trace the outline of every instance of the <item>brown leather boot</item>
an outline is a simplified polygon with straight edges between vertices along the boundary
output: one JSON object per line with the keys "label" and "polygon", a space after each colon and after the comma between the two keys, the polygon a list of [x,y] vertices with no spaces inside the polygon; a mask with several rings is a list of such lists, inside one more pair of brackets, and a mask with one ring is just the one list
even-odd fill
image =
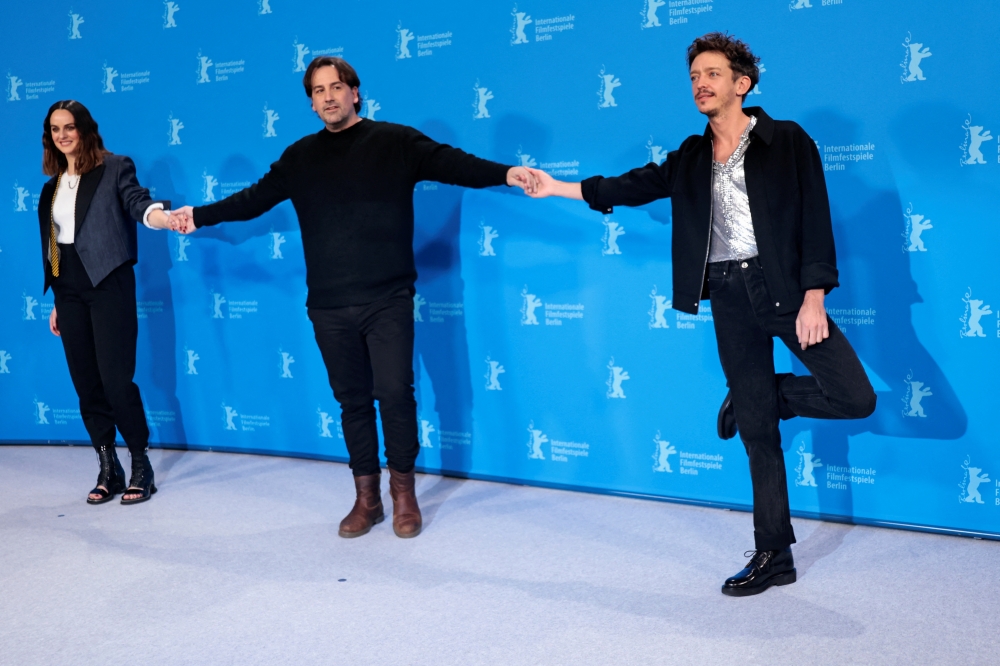
{"label": "brown leather boot", "polygon": [[384,512],[380,492],[380,473],[354,477],[357,496],[355,504],[347,516],[341,521],[338,534],[344,538],[352,538],[361,536],[368,533],[374,525],[384,521]]}
{"label": "brown leather boot", "polygon": [[393,528],[396,535],[401,538],[411,538],[417,536],[422,528],[422,519],[414,488],[415,474],[413,470],[404,474],[389,467],[390,477],[390,493],[393,500]]}

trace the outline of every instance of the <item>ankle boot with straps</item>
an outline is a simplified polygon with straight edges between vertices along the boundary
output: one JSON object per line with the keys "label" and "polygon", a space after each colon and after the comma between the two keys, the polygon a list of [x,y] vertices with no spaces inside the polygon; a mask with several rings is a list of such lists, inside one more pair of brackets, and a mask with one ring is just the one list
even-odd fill
{"label": "ankle boot with straps", "polygon": [[[144,502],[150,499],[151,495],[157,492],[157,488],[154,482],[154,472],[145,449],[141,452],[131,452],[131,477],[128,488],[124,492],[121,503],[125,505]],[[138,497],[126,499],[125,495],[138,495]]]}
{"label": "ankle boot with straps", "polygon": [[[114,444],[96,449],[100,466],[99,474],[95,488],[90,491],[87,500],[88,504],[100,504],[114,499],[115,495],[123,492],[125,488],[125,474],[122,466],[117,456]],[[99,498],[91,498],[90,495],[99,495]]]}
{"label": "ankle boot with straps", "polygon": [[347,538],[358,537],[368,533],[374,525],[384,521],[384,513],[380,491],[380,473],[354,477],[356,489],[356,501],[352,509],[346,517],[341,521],[338,533],[340,537]]}

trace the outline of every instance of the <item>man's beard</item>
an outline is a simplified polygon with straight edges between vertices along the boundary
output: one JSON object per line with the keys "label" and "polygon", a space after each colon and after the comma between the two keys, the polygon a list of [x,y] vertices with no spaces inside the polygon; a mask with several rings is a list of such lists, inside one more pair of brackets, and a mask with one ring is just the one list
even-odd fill
{"label": "man's beard", "polygon": [[710,119],[716,118],[724,114],[726,110],[731,104],[732,97],[726,96],[721,96],[717,94],[715,96],[719,103],[715,107],[708,110],[704,114]]}

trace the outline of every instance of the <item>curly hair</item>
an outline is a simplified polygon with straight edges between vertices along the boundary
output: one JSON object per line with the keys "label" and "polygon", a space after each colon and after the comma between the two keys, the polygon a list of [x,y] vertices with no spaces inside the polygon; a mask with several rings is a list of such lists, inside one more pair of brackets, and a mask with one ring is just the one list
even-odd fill
{"label": "curly hair", "polygon": [[754,55],[747,44],[726,33],[713,32],[695,39],[686,52],[689,69],[697,56],[705,52],[717,52],[725,56],[728,60],[733,73],[733,81],[737,80],[743,76],[750,78],[751,85],[747,92],[752,91],[759,81],[760,73],[758,66],[760,58]]}

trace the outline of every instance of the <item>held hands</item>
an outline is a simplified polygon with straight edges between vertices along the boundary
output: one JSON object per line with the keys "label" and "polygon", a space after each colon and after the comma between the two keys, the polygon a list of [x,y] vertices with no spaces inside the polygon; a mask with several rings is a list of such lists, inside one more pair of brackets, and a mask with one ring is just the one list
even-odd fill
{"label": "held hands", "polygon": [[823,289],[813,289],[806,292],[804,301],[799,311],[796,321],[796,333],[802,350],[806,350],[809,346],[818,344],[829,337],[829,328],[824,303],[825,293]]}
{"label": "held hands", "polygon": [[549,174],[542,170],[531,168],[526,168],[534,177],[537,183],[537,187],[532,191],[526,193],[533,198],[542,198],[556,196],[572,199],[581,200],[583,199],[581,187],[580,183],[567,182],[556,180]]}
{"label": "held hands", "polygon": [[507,184],[510,186],[517,186],[522,188],[526,194],[533,197],[537,186],[537,180],[532,170],[525,167],[511,167],[507,173]]}
{"label": "held hands", "polygon": [[556,195],[556,186],[559,182],[546,172],[539,169],[526,168],[533,176],[538,184],[534,191],[528,194],[533,198],[543,198]]}
{"label": "held hands", "polygon": [[193,214],[193,207],[189,206],[185,206],[178,209],[172,210],[169,215],[168,228],[182,234],[190,234],[196,230]]}

